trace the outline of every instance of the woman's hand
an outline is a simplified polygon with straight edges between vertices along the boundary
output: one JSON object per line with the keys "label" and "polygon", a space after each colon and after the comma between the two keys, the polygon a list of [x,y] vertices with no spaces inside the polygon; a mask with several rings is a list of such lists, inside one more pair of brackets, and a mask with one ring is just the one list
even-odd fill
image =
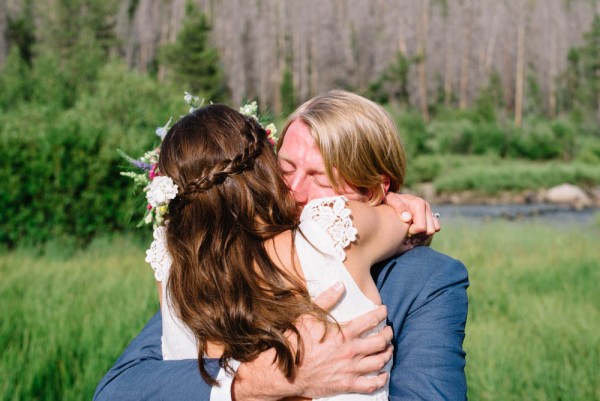
{"label": "woman's hand", "polygon": [[384,199],[383,203],[387,204],[393,208],[404,222],[410,224],[407,237],[405,243],[407,250],[420,245],[429,245],[432,239],[433,235],[441,229],[437,215],[432,212],[430,204],[423,199],[409,194],[388,193]]}

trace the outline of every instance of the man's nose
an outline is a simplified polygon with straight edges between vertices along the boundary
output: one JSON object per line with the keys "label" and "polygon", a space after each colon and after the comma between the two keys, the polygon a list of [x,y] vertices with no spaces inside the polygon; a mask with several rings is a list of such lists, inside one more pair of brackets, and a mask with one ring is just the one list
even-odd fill
{"label": "man's nose", "polygon": [[296,202],[303,205],[307,203],[308,197],[307,198],[308,193],[307,186],[306,188],[307,180],[300,174],[295,174],[288,182],[289,187],[292,192]]}

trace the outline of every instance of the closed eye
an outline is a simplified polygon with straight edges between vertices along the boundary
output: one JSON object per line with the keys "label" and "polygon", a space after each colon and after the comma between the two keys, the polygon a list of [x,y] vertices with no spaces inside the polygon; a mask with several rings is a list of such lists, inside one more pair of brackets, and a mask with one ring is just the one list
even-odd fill
{"label": "closed eye", "polygon": [[332,187],[328,179],[323,175],[319,175],[321,174],[314,176],[314,181],[317,185],[318,186],[322,188],[332,188]]}

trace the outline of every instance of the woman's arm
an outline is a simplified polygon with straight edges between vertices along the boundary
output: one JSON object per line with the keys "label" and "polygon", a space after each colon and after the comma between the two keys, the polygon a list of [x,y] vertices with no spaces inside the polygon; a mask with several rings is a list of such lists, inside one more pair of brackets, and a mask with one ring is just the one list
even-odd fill
{"label": "woman's arm", "polygon": [[354,201],[349,201],[348,206],[351,210],[352,221],[354,226],[358,231],[357,240],[346,251],[348,262],[354,265],[366,266],[369,270],[373,264],[401,253],[406,250],[404,244],[408,234],[409,224],[404,222],[399,213],[392,207],[385,204],[373,207],[363,203]]}
{"label": "woman's arm", "polygon": [[383,203],[390,205],[400,214],[403,221],[410,224],[408,232],[409,237],[426,238],[431,238],[435,233],[440,231],[441,227],[438,219],[433,212],[429,203],[423,199],[409,194],[390,193],[386,194]]}
{"label": "woman's arm", "polygon": [[[391,358],[392,348],[389,344],[392,338],[392,331],[390,327],[373,336],[364,337],[363,333],[371,330],[386,319],[388,309],[381,307],[353,320],[338,330],[333,327],[323,336],[323,324],[306,315],[297,324],[304,341],[305,353],[294,381],[290,382],[273,362],[272,354],[268,352],[251,363],[241,365],[233,389],[236,400],[259,400],[270,401],[293,395],[315,398],[350,392],[372,392],[386,384],[388,376],[385,372],[373,377],[364,376],[370,372],[380,370]],[[131,343],[98,385],[93,401],[116,400],[192,400],[211,401],[211,387],[204,382],[199,374],[197,360],[163,361],[161,349],[162,319],[158,312]],[[344,292],[343,285],[338,284],[323,293],[314,301],[323,308],[329,310],[338,303]],[[207,360],[207,368],[213,377],[217,376],[219,364],[217,359]]]}

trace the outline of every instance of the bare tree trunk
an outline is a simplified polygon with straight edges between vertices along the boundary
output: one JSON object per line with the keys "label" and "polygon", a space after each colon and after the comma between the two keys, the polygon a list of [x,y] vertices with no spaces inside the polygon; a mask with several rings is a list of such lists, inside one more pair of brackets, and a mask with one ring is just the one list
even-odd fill
{"label": "bare tree trunk", "polygon": [[450,106],[452,99],[452,79],[453,75],[452,62],[452,57],[453,53],[452,46],[454,42],[453,38],[451,36],[449,26],[448,17],[446,17],[444,23],[445,42],[445,46],[444,53],[445,51],[444,62],[444,106]]}
{"label": "bare tree trunk", "polygon": [[503,42],[502,46],[503,62],[503,70],[502,74],[503,80],[503,87],[505,108],[508,114],[513,111],[514,99],[514,61],[511,50],[509,47],[508,42]]}
{"label": "bare tree trunk", "polygon": [[556,95],[557,90],[556,85],[557,57],[558,59],[557,48],[557,36],[558,34],[556,28],[557,20],[554,14],[550,11],[551,15],[550,19],[552,27],[555,27],[550,32],[550,61],[548,79],[548,116],[553,119],[556,115],[557,102]]}
{"label": "bare tree trunk", "polygon": [[524,83],[525,61],[525,4],[524,6],[525,0],[521,0],[518,19],[519,17],[517,40],[517,60],[515,86],[515,109],[514,120],[516,128],[522,126],[522,113],[523,101]]}
{"label": "bare tree trunk", "polygon": [[467,108],[468,104],[469,73],[469,65],[471,41],[472,22],[471,9],[471,5],[469,1],[465,2],[463,14],[464,15],[463,32],[464,41],[463,42],[463,49],[461,59],[460,89],[459,102],[459,108],[463,109]]}
{"label": "bare tree trunk", "polygon": [[275,52],[273,50],[277,48],[277,25],[273,18],[273,10],[265,1],[257,0],[255,6],[260,19],[264,20],[264,23],[258,26],[258,37],[263,39],[257,41],[262,44],[257,47],[257,55],[263,62],[264,68],[258,68],[257,74],[259,81],[257,88],[257,92],[253,95],[259,99],[261,108],[268,104],[273,104],[273,99],[272,94],[280,79],[278,75],[278,63]]}
{"label": "bare tree trunk", "polygon": [[276,27],[276,54],[275,56],[277,60],[277,76],[275,80],[276,84],[274,86],[272,107],[276,115],[280,115],[282,112],[282,101],[280,89],[284,72],[286,67],[287,54],[286,49],[286,39],[285,20],[284,20],[286,13],[285,6],[285,2],[275,2],[275,15],[274,15]]}
{"label": "bare tree trunk", "polygon": [[492,26],[487,48],[485,59],[485,69],[488,76],[492,70],[493,60],[495,48],[499,27],[500,17],[499,8],[496,4],[493,18]]}
{"label": "bare tree trunk", "polygon": [[[160,18],[159,45],[158,43],[159,50],[163,46],[170,42],[171,25],[173,18],[173,5],[168,6],[163,4],[162,7],[163,8],[161,13],[162,17]],[[164,64],[160,63],[158,66],[157,78],[159,82],[164,82],[166,74],[166,68]],[[169,16],[170,17],[166,17],[165,14]]]}
{"label": "bare tree trunk", "polygon": [[308,52],[309,50],[310,67],[310,90],[309,97],[315,96],[318,92],[319,74],[319,60],[317,46],[318,48],[318,38],[320,26],[317,21],[316,26],[311,29],[309,47]]}
{"label": "bare tree trunk", "polygon": [[419,96],[421,112],[423,118],[425,122],[429,122],[429,117],[427,93],[427,84],[426,55],[427,43],[429,27],[429,0],[422,0],[422,17],[421,24],[422,22],[419,49],[419,63],[418,68],[419,90]]}

